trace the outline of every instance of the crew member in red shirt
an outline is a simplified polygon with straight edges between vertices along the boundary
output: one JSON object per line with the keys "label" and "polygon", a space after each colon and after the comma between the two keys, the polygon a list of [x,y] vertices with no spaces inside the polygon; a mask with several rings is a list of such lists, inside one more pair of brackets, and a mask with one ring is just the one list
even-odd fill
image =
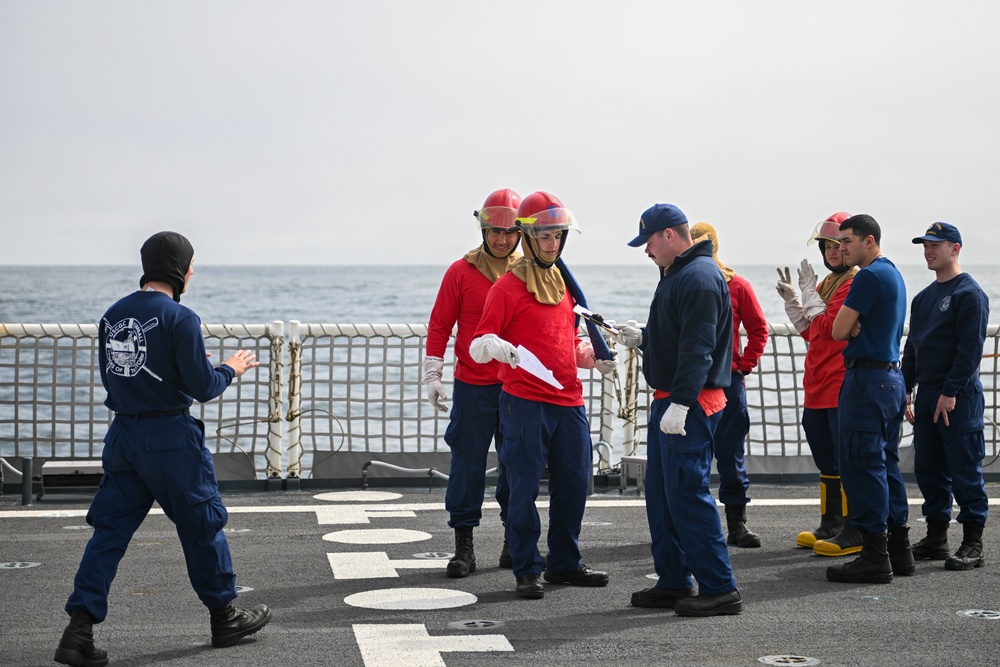
{"label": "crew member in red shirt", "polygon": [[[507,535],[518,597],[537,600],[545,595],[540,576],[545,567],[545,581],[554,584],[606,587],[609,574],[584,566],[578,543],[592,466],[592,451],[589,422],[585,410],[578,368],[596,368],[603,373],[614,372],[616,361],[596,359],[593,344],[578,337],[578,323],[573,308],[579,300],[570,295],[572,276],[565,276],[560,258],[570,229],[580,231],[572,212],[550,193],[536,192],[522,200],[516,221],[524,235],[524,255],[490,290],[470,348],[471,357],[480,363],[500,362],[500,425],[504,444],[498,456],[506,467],[509,492]],[[547,562],[538,551],[540,521],[535,502],[546,466],[550,499]]]}
{"label": "crew member in red shirt", "polygon": [[[449,400],[441,381],[445,354],[453,329],[458,325],[454,349],[456,358],[451,415],[444,437],[451,451],[451,463],[445,501],[450,527],[454,528],[456,550],[446,569],[447,577],[462,578],[477,570],[472,530],[481,523],[486,477],[487,457],[492,440],[499,454],[503,441],[499,426],[498,404],[501,387],[497,363],[477,364],[469,355],[469,342],[482,315],[487,293],[494,283],[521,255],[515,251],[520,241],[520,232],[514,223],[521,197],[511,189],[501,189],[490,194],[480,210],[474,212],[482,235],[482,244],[451,264],[444,276],[429,320],[424,367],[425,396],[432,406],[440,412],[449,411],[443,402]],[[503,462],[498,465],[495,496],[500,506],[500,520],[506,522],[508,495]],[[511,568],[506,539],[499,560],[499,567]]]}

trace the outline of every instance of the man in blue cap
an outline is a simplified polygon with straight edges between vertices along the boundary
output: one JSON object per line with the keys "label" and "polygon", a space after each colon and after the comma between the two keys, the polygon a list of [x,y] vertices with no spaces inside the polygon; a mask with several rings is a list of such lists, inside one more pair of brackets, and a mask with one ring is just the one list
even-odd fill
{"label": "man in blue cap", "polygon": [[[988,512],[988,499],[982,473],[982,460],[985,454],[984,425],[984,395],[979,372],[989,317],[989,299],[975,280],[958,266],[963,240],[957,228],[949,223],[937,222],[929,227],[924,235],[913,239],[913,244],[921,244],[928,269],[935,272],[936,280],[914,297],[911,305],[910,328],[901,360],[907,395],[906,419],[914,426],[915,476],[923,497],[922,512],[927,522],[927,536],[912,547],[916,559],[945,560],[945,569],[963,571],[984,565],[982,535]],[[960,508],[957,520],[963,526],[963,541],[955,554],[950,556],[946,537],[954,498]],[[916,400],[910,405],[910,391],[917,385]]]}
{"label": "man in blue cap", "polygon": [[[635,248],[644,245],[646,254],[661,268],[661,278],[656,289],[645,328],[623,327],[619,339],[620,344],[639,347],[643,353],[643,373],[648,385],[656,391],[650,409],[647,440],[646,507],[652,541],[651,549],[658,580],[656,586],[632,593],[632,606],[672,608],[681,616],[710,616],[741,613],[742,609],[719,514],[709,486],[715,432],[726,404],[725,389],[730,384],[732,359],[732,308],[726,280],[713,259],[710,238],[694,244],[685,214],[672,204],[656,204],[641,214],[638,236],[627,244]],[[699,583],[696,597],[693,580]]]}

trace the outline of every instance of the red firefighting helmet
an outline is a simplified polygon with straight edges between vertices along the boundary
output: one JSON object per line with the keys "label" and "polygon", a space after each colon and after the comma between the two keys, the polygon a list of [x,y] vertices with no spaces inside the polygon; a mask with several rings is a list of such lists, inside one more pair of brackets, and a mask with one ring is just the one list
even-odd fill
{"label": "red firefighting helmet", "polygon": [[521,203],[521,197],[513,190],[506,188],[492,192],[486,199],[481,209],[474,211],[474,216],[479,222],[479,228],[484,231],[492,228],[507,229],[514,226],[518,208]]}
{"label": "red firefighting helmet", "polygon": [[565,208],[560,200],[556,196],[540,191],[531,194],[522,201],[518,210],[515,224],[525,233],[535,238],[545,232],[565,230],[574,230],[579,233],[580,229],[571,210]]}

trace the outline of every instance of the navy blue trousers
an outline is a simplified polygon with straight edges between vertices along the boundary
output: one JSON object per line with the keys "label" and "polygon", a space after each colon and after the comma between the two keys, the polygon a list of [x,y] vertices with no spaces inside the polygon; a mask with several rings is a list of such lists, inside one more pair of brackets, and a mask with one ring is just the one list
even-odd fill
{"label": "navy blue trousers", "polygon": [[717,506],[709,488],[714,444],[714,433],[722,413],[706,416],[699,404],[693,405],[688,412],[685,426],[686,436],[663,434],[658,425],[671,401],[667,398],[652,401],[647,439],[647,462],[645,488],[647,516],[652,541],[651,549],[659,587],[669,589],[691,589],[696,578],[700,595],[721,595],[737,588]]}
{"label": "navy blue trousers", "polygon": [[583,406],[568,407],[521,399],[502,391],[500,398],[500,421],[504,444],[499,456],[506,467],[509,490],[509,502],[507,520],[507,538],[515,577],[543,571],[543,561],[537,545],[541,535],[540,518],[535,504],[540,488],[540,478],[548,466],[549,513],[547,566],[551,571],[564,572],[576,570],[583,562],[579,547],[579,538],[592,468],[592,450],[589,423]]}
{"label": "navy blue trousers", "polygon": [[74,589],[65,606],[67,613],[83,608],[99,623],[107,617],[109,589],[132,537],[143,521],[155,500],[175,525],[185,558],[189,579],[200,600],[209,608],[222,606],[236,598],[235,579],[228,543],[223,530],[229,517],[219,494],[211,454],[204,445],[204,424],[188,416],[154,417],[116,416],[107,434],[102,459],[104,475],[87,515],[87,521],[95,530],[87,545],[74,581]]}
{"label": "navy blue trousers", "polygon": [[839,425],[837,408],[827,408],[823,409],[803,408],[802,423],[814,462],[821,474],[828,476],[839,476],[839,466],[837,462],[837,440]]}
{"label": "navy blue trousers", "polygon": [[750,484],[746,469],[744,456],[746,438],[749,432],[750,424],[745,388],[745,376],[733,370],[730,385],[724,390],[727,402],[715,431],[715,458],[720,481],[718,498],[725,505],[745,505],[751,501],[747,494]]}
{"label": "navy blue trousers", "polygon": [[950,521],[953,499],[960,505],[957,522],[985,524],[988,514],[988,499],[982,473],[982,460],[985,455],[984,428],[984,397],[981,384],[977,381],[958,391],[954,410],[948,414],[950,426],[945,426],[943,417],[939,417],[937,424],[932,421],[940,393],[940,388],[919,387],[913,408],[914,419],[915,475],[924,500],[921,511],[925,517],[944,522]]}
{"label": "navy blue trousers", "polygon": [[907,525],[908,507],[905,487],[899,467],[898,443],[905,404],[905,386],[900,370],[867,369],[854,367],[846,371],[839,399],[839,461],[842,485],[848,499],[851,524],[864,533],[879,533],[893,527]]}
{"label": "navy blue trousers", "polygon": [[[451,463],[445,503],[450,516],[449,525],[453,528],[478,526],[481,519],[485,488],[487,458],[491,442],[495,443],[497,454],[502,450],[503,439],[499,425],[499,400],[502,384],[474,385],[462,382],[456,379],[453,386],[452,405],[449,424],[443,437],[451,450]],[[500,520],[506,522],[509,492],[507,486],[505,467],[501,461],[498,466],[495,496],[500,506]]]}

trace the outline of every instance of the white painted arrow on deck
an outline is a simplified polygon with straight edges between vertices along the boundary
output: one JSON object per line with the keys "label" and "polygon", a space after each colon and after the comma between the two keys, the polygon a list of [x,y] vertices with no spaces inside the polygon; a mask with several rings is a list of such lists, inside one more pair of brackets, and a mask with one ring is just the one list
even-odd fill
{"label": "white painted arrow on deck", "polygon": [[412,559],[390,560],[388,554],[384,552],[350,552],[346,553],[326,553],[335,579],[360,579],[399,578],[398,569],[440,569],[449,559]]}
{"label": "white painted arrow on deck", "polygon": [[423,624],[354,624],[353,629],[366,667],[447,667],[441,656],[442,652],[469,652],[514,651],[513,647],[504,635],[492,635],[430,636]]}

